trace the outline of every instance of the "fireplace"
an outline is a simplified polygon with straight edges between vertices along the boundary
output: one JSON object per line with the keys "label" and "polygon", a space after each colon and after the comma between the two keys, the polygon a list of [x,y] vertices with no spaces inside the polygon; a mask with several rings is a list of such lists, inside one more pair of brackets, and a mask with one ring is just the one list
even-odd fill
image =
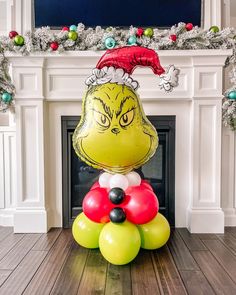
{"label": "fireplace", "polygon": [[[148,118],[156,128],[159,138],[159,145],[155,154],[144,166],[136,171],[151,184],[158,198],[160,207],[159,211],[166,216],[171,226],[175,226],[175,189],[174,191],[175,183],[175,116],[148,116]],[[80,117],[76,116],[62,116],[62,188],[63,192],[62,196],[63,200],[63,227],[66,228],[71,227],[73,220],[82,210],[82,202],[84,197],[98,177],[101,171],[100,171],[89,166],[78,158],[72,146],[72,135]]]}
{"label": "fireplace", "polygon": [[[172,93],[166,93],[158,89],[158,80],[149,69],[140,68],[135,71],[133,78],[140,82],[140,87],[138,91],[146,116],[171,116],[175,116],[175,144],[169,145],[175,147],[174,167],[169,172],[175,175],[169,175],[169,181],[176,180],[172,184],[172,191],[165,190],[165,194],[172,195],[172,201],[165,199],[165,205],[161,204],[162,209],[167,205],[170,222],[177,227],[187,227],[193,233],[222,233],[224,229],[224,213],[221,205],[227,203],[227,196],[221,193],[221,117],[222,95],[222,70],[226,57],[233,53],[229,50],[161,50],[159,54],[163,67],[173,64],[180,69],[179,85]],[[16,160],[17,196],[15,207],[6,212],[8,219],[14,227],[14,232],[45,232],[51,227],[63,227],[63,198],[61,194],[65,195],[65,185],[62,189],[62,177],[66,170],[62,165],[62,117],[74,117],[74,124],[70,128],[70,136],[79,118],[74,116],[81,115],[83,93],[85,89],[84,81],[91,73],[92,69],[104,52],[66,52],[59,55],[52,53],[38,54],[27,56],[14,55],[9,57],[12,67],[13,78],[16,89],[16,139],[17,155]],[[75,203],[72,212],[67,221],[78,213],[80,203]],[[89,174],[89,168],[84,167],[85,173]],[[225,211],[226,216],[230,211]],[[158,122],[157,127],[162,126]],[[159,200],[161,195],[159,191]]]}

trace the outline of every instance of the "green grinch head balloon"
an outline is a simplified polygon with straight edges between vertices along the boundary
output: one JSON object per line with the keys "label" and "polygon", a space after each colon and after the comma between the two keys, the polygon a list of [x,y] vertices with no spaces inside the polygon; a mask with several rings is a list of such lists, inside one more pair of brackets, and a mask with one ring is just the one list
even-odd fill
{"label": "green grinch head balloon", "polygon": [[178,78],[178,71],[174,66],[170,66],[168,72],[164,74],[164,70],[160,65],[159,59],[155,51],[141,47],[132,46],[111,50],[105,53],[98,63],[96,69],[93,70],[93,75],[87,79],[88,89],[83,100],[82,116],[73,136],[73,142],[74,148],[79,157],[89,165],[96,168],[105,170],[112,173],[127,173],[132,170],[141,166],[148,161],[150,157],[154,154],[158,144],[158,137],[155,129],[145,115],[139,97],[135,91],[138,87],[138,82],[133,80],[130,75],[134,69],[138,65],[151,67],[156,75],[160,75],[160,87],[167,91],[171,91],[173,87],[177,85]]}

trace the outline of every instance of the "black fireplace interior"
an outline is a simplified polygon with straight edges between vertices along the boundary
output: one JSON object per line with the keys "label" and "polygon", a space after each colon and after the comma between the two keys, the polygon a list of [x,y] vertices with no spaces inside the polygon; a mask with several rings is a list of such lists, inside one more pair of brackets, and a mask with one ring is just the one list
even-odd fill
{"label": "black fireplace interior", "polygon": [[[153,188],[158,198],[160,207],[159,212],[166,216],[171,226],[175,226],[175,193],[174,189],[175,185],[175,116],[148,116],[148,118],[156,128],[159,138],[159,146],[154,156],[143,166],[137,171],[143,175],[145,179],[149,181]],[[62,116],[62,165],[63,209],[63,228],[70,228],[75,218],[82,210],[82,202],[84,197],[98,177],[101,171],[92,168],[79,159],[75,153],[72,144],[72,136],[80,118],[79,116]]]}

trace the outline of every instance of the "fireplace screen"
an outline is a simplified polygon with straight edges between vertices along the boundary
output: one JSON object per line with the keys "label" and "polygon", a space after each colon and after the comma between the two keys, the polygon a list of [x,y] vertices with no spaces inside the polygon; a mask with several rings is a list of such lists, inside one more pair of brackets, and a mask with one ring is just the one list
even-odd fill
{"label": "fireplace screen", "polygon": [[[143,166],[139,169],[137,171],[141,176],[150,182],[159,201],[160,208],[160,212],[165,215],[171,225],[174,226],[175,217],[174,212],[175,205],[174,198],[175,160],[175,116],[148,116],[149,119],[156,128],[159,136],[159,146],[154,156]],[[62,173],[63,179],[63,227],[66,228],[71,227],[74,219],[82,210],[82,206],[83,198],[90,189],[94,182],[96,182],[101,171],[92,168],[79,159],[75,153],[72,144],[72,136],[75,128],[79,120],[79,117],[63,116],[62,119],[62,151],[63,169]]]}

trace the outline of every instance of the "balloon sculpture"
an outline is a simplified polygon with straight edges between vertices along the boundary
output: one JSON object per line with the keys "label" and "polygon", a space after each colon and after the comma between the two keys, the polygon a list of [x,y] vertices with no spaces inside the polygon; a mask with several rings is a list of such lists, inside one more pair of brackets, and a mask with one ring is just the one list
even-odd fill
{"label": "balloon sculpture", "polygon": [[98,181],[91,188],[83,200],[83,213],[79,214],[73,224],[72,230],[75,240],[81,245],[88,248],[99,248],[103,256],[111,263],[118,265],[127,264],[135,258],[141,247],[145,249],[156,249],[163,246],[168,240],[170,233],[169,222],[158,212],[159,206],[157,198],[148,182],[141,179],[138,173],[133,170],[141,166],[149,160],[154,154],[158,145],[158,137],[155,129],[145,115],[139,97],[135,91],[138,87],[138,83],[130,76],[136,66],[152,67],[153,73],[160,76],[160,88],[170,92],[178,83],[178,70],[172,65],[166,73],[160,64],[158,56],[155,51],[143,47],[131,46],[107,51],[100,59],[92,75],[86,81],[88,88],[84,98],[81,119],[73,135],[73,146],[78,156],[89,165],[96,168],[106,170],[100,176]]}

